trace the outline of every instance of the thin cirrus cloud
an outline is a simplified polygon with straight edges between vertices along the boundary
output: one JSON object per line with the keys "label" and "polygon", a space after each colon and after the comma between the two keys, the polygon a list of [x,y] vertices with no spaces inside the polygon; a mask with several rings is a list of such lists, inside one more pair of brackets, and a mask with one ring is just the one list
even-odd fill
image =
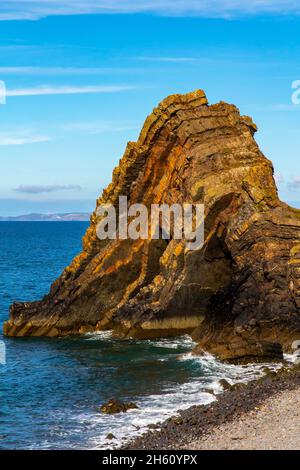
{"label": "thin cirrus cloud", "polygon": [[83,188],[79,185],[73,185],[69,184],[71,185],[21,185],[14,189],[15,192],[21,193],[34,194],[49,193],[63,191],[79,191]]}
{"label": "thin cirrus cloud", "polygon": [[112,93],[132,90],[138,88],[134,86],[120,85],[104,85],[102,86],[42,86],[30,88],[10,89],[6,89],[6,96],[9,97],[34,96],[51,95],[58,95],[81,94],[89,94],[108,93]]}
{"label": "thin cirrus cloud", "polygon": [[152,56],[154,57],[148,56],[141,56],[135,58],[138,60],[150,62],[155,62],[174,63],[186,63],[198,61],[199,59],[195,57],[163,57],[156,56],[158,57]]}
{"label": "thin cirrus cloud", "polygon": [[100,134],[104,132],[112,132],[135,131],[139,129],[138,124],[131,122],[103,121],[89,121],[83,122],[77,121],[79,122],[70,122],[58,125],[51,126],[51,135],[45,135],[41,129],[28,129],[20,128],[8,129],[7,131],[0,133],[0,146],[13,146],[30,144],[34,144],[52,141],[59,137],[61,138],[69,133],[82,133],[86,135],[91,134]]}
{"label": "thin cirrus cloud", "polygon": [[241,0],[138,0],[2,0],[0,4],[0,20],[35,20],[53,15],[103,14],[153,13],[158,15],[171,16],[194,16],[214,18],[228,18],[251,15],[264,14],[300,14],[300,6],[298,0],[252,0],[248,2]]}
{"label": "thin cirrus cloud", "polygon": [[47,136],[41,135],[14,135],[0,134],[0,146],[13,146],[17,145],[34,144],[38,143],[47,142],[51,140],[51,138]]}
{"label": "thin cirrus cloud", "polygon": [[292,191],[296,191],[300,189],[300,177],[298,176],[294,176],[288,183],[288,188]]}
{"label": "thin cirrus cloud", "polygon": [[291,177],[287,182],[283,174],[279,172],[275,172],[274,177],[275,181],[277,185],[281,185],[281,187],[284,183],[286,187],[289,191],[294,192],[299,191],[300,189],[300,176],[295,176]]}
{"label": "thin cirrus cloud", "polygon": [[[57,76],[61,75],[72,76],[89,75],[100,75],[129,73],[131,74],[136,72],[136,69],[124,68],[96,67],[53,67],[23,66],[17,66],[13,67],[0,67],[0,76],[9,75],[22,75],[41,76],[45,75],[50,76]],[[1,51],[1,45],[0,48]]]}
{"label": "thin cirrus cloud", "polygon": [[274,177],[276,184],[280,185],[281,184],[285,182],[283,174],[279,172],[275,172]]}
{"label": "thin cirrus cloud", "polygon": [[94,121],[88,122],[72,122],[64,124],[60,127],[60,130],[70,132],[82,132],[90,134],[98,134],[104,132],[108,132],[112,131],[115,132],[130,131],[134,131],[139,129],[139,127],[133,123],[121,123],[110,121]]}

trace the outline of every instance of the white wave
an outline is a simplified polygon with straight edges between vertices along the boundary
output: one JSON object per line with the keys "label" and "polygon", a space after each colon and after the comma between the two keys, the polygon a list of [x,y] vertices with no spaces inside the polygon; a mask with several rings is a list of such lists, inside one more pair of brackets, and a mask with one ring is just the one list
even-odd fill
{"label": "white wave", "polygon": [[[85,428],[85,437],[82,448],[91,449],[107,449],[119,447],[127,441],[147,431],[149,424],[157,424],[168,418],[177,414],[179,410],[183,410],[195,405],[207,404],[216,400],[216,396],[224,390],[219,380],[224,379],[231,384],[248,382],[262,376],[266,367],[272,370],[278,370],[282,365],[266,363],[260,364],[238,365],[223,363],[210,354],[206,353],[200,356],[193,355],[191,351],[195,344],[189,336],[184,337],[153,340],[132,340],[137,344],[147,344],[153,347],[162,348],[185,351],[177,360],[182,361],[191,361],[194,372],[193,377],[185,383],[165,387],[159,394],[145,395],[137,399],[133,399],[137,404],[139,408],[115,415],[106,415],[99,412],[87,411],[73,417],[76,422],[75,428],[80,432]],[[100,331],[85,334],[86,340],[95,340],[106,341],[112,338],[112,331]],[[159,362],[171,360],[171,357],[162,357],[155,359]],[[112,432],[116,439],[108,440],[106,436]]]}
{"label": "white wave", "polygon": [[[140,435],[145,432],[150,424],[157,424],[172,416],[177,415],[179,410],[186,409],[193,405],[208,404],[216,399],[214,395],[207,392],[201,391],[201,383],[187,383],[177,388],[175,388],[164,394],[152,395],[137,402],[139,409],[135,410],[131,410],[126,413],[111,416],[100,415],[92,418],[95,426],[99,425],[99,436],[91,438],[88,443],[88,447],[94,449],[108,449],[125,443],[128,439]],[[116,439],[112,441],[106,439],[107,433],[112,433]],[[82,416],[76,419],[85,421],[88,416]]]}
{"label": "white wave", "polygon": [[112,338],[112,336],[113,332],[110,330],[106,330],[108,331],[98,331],[86,333],[83,335],[88,341],[99,340],[108,340]]}
{"label": "white wave", "polygon": [[185,348],[190,350],[191,349],[196,346],[196,343],[192,340],[190,336],[186,335],[183,335],[185,336],[174,338],[165,338],[154,340],[147,340],[147,342],[152,345],[151,346],[159,348],[174,349],[178,349]]}
{"label": "white wave", "polygon": [[[148,344],[153,347],[169,349],[173,350],[174,349],[185,349],[190,350],[197,345],[196,344],[189,335],[185,335],[181,337],[171,338],[165,338],[150,340],[146,340],[128,339],[137,344]],[[113,338],[113,330],[108,330],[106,331],[98,331],[85,333],[83,336],[86,340],[108,340]]]}
{"label": "white wave", "polygon": [[264,363],[250,363],[246,365],[236,365],[222,362],[209,353],[205,353],[201,356],[197,356],[190,352],[181,356],[178,360],[185,361],[193,361],[199,364],[206,378],[223,379],[227,380],[230,384],[239,383],[246,383],[264,375],[265,368],[275,371],[282,367],[282,363],[272,363],[268,362]]}
{"label": "white wave", "polygon": [[[97,416],[95,423],[99,421],[99,437],[89,439],[89,446],[96,449],[107,449],[119,446],[127,441],[145,432],[149,424],[157,424],[172,416],[176,415],[179,410],[183,410],[195,405],[201,405],[210,403],[217,399],[215,396],[223,391],[220,380],[225,378],[230,384],[241,383],[246,383],[264,375],[264,369],[267,367],[272,370],[276,370],[280,368],[282,364],[272,364],[268,363],[243,365],[235,365],[223,363],[210,354],[206,353],[201,356],[196,356],[189,352],[181,356],[178,360],[185,361],[192,361],[199,366],[199,377],[181,385],[173,386],[159,394],[144,397],[137,401],[139,409],[118,415],[110,416]],[[112,441],[108,441],[105,436],[109,433],[111,433],[117,438]],[[162,344],[167,344],[164,340]]]}
{"label": "white wave", "polygon": [[295,364],[298,358],[299,361],[299,353],[295,352],[292,354],[284,354],[284,359],[288,362]]}

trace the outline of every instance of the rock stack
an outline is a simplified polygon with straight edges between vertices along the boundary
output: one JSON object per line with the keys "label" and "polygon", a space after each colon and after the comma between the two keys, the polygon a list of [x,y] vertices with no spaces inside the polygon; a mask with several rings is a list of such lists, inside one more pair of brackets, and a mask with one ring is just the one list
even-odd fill
{"label": "rock stack", "polygon": [[117,204],[119,196],[127,196],[130,203],[142,203],[148,207],[152,204],[205,203],[205,239],[203,248],[195,251],[188,251],[185,240],[172,239],[168,240],[99,240],[96,235],[97,219],[96,210],[91,219],[91,223],[83,240],[83,250],[52,286],[48,295],[38,302],[12,304],[10,318],[4,325],[4,334],[11,336],[60,336],[110,329],[122,337],[150,338],[190,333],[199,344],[198,350],[207,350],[225,359],[249,356],[279,355],[282,347],[288,351],[292,341],[300,337],[300,212],[280,202],[274,180],[272,164],[261,152],[254,138],[257,129],[250,117],[240,115],[238,107],[222,102],[210,106],[203,91],[198,90],[186,95],[174,95],[167,98],[147,118],[137,142],[129,142],[119,165],[113,172],[112,182],[104,191],[97,204]]}

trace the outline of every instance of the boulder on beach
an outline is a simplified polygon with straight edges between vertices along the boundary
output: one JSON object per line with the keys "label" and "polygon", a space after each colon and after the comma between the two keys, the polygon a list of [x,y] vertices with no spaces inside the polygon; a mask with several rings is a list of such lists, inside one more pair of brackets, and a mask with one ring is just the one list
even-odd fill
{"label": "boulder on beach", "polygon": [[100,411],[105,414],[115,414],[123,412],[126,412],[131,409],[137,409],[138,407],[135,403],[131,402],[127,403],[124,403],[120,401],[115,399],[111,399],[100,407]]}

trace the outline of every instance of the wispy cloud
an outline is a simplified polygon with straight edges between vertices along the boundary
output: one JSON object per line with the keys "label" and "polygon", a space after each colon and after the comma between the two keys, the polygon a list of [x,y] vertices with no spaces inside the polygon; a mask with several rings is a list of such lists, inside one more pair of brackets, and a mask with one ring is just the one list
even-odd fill
{"label": "wispy cloud", "polygon": [[47,142],[52,141],[58,138],[62,138],[71,133],[78,135],[80,134],[89,135],[94,135],[109,132],[138,131],[139,127],[137,123],[129,122],[107,121],[73,121],[75,122],[57,123],[47,126],[46,130],[41,126],[37,128],[28,128],[24,126],[9,127],[0,133],[0,146],[9,146],[31,144]]}
{"label": "wispy cloud", "polygon": [[42,86],[31,88],[7,89],[6,96],[9,97],[32,96],[47,95],[58,95],[81,94],[89,94],[112,93],[126,91],[138,88],[134,86],[112,85],[108,85],[106,86]]}
{"label": "wispy cloud", "polygon": [[300,189],[300,176],[295,176],[291,178],[291,182],[290,180],[287,185],[290,190],[292,191],[296,191]]}
{"label": "wispy cloud", "polygon": [[12,20],[25,19],[32,20],[41,18],[52,15],[100,14],[152,13],[161,15],[174,16],[178,15],[185,16],[216,17],[229,18],[240,16],[262,14],[300,14],[300,6],[298,0],[252,0],[248,2],[240,0],[153,0],[111,0],[2,0],[0,6],[0,20]]}
{"label": "wispy cloud", "polygon": [[82,189],[80,185],[21,185],[14,189],[15,192],[31,194],[49,193],[63,191],[79,191]]}
{"label": "wispy cloud", "polygon": [[123,68],[95,67],[48,67],[26,66],[17,66],[13,67],[0,67],[0,75],[53,75],[53,76],[62,75],[72,76],[77,75],[102,75],[114,73],[116,74],[125,73],[134,73],[135,70]]}
{"label": "wispy cloud", "polygon": [[46,142],[52,139],[51,138],[47,136],[39,135],[12,135],[0,134],[0,146],[4,146],[21,145],[38,143],[45,142]]}
{"label": "wispy cloud", "polygon": [[276,104],[255,105],[249,104],[249,109],[251,109],[255,111],[266,112],[291,112],[289,111],[299,112],[300,110],[300,105],[291,104],[287,103],[274,103]]}
{"label": "wispy cloud", "polygon": [[157,62],[176,63],[185,63],[198,61],[200,59],[193,57],[158,57],[152,56],[154,57],[148,56],[141,56],[135,58],[138,60],[153,62]]}
{"label": "wispy cloud", "polygon": [[63,131],[74,132],[82,132],[90,134],[95,134],[112,131],[116,132],[117,131],[124,131],[137,130],[139,127],[136,125],[128,123],[121,123],[110,121],[88,121],[84,122],[73,122],[67,123],[62,125],[60,129]]}
{"label": "wispy cloud", "polygon": [[274,177],[275,180],[278,185],[282,184],[283,182],[284,184],[284,178],[283,174],[279,172],[275,172]]}

